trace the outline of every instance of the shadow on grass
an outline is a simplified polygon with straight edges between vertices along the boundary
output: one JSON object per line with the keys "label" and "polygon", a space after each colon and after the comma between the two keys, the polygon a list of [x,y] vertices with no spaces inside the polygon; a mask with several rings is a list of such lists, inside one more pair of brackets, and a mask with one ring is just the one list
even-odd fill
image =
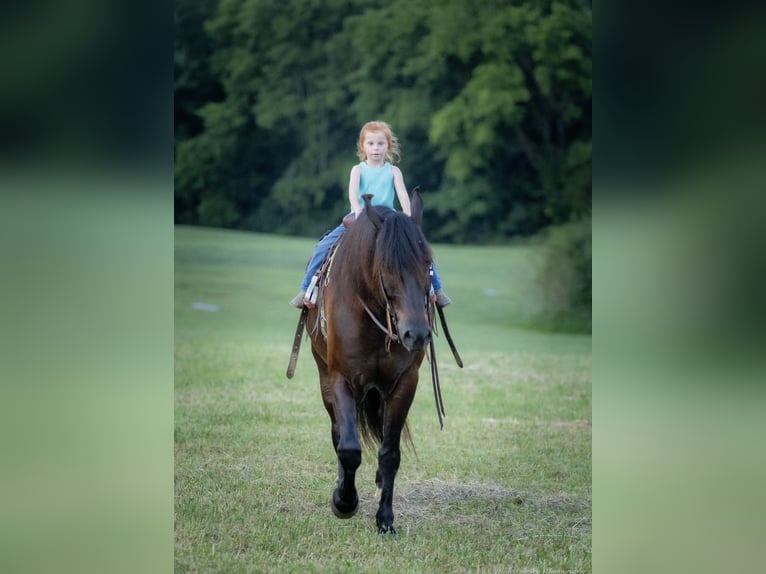
{"label": "shadow on grass", "polygon": [[[438,523],[439,528],[459,528],[472,527],[484,530],[505,530],[506,534],[520,540],[543,536],[589,536],[591,532],[591,499],[560,494],[531,493],[484,483],[455,483],[435,480],[413,482],[401,481],[397,486],[394,498],[394,509],[398,524],[416,528],[428,528]],[[374,521],[378,503],[374,492],[363,488],[359,493],[360,501],[359,518]]]}

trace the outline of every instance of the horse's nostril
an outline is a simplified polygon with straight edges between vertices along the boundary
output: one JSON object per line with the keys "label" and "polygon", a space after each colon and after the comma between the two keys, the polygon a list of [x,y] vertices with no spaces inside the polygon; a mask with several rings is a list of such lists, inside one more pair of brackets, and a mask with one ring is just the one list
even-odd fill
{"label": "horse's nostril", "polygon": [[411,330],[407,330],[402,336],[402,343],[410,350],[421,350],[431,341],[431,335],[430,331],[414,332]]}

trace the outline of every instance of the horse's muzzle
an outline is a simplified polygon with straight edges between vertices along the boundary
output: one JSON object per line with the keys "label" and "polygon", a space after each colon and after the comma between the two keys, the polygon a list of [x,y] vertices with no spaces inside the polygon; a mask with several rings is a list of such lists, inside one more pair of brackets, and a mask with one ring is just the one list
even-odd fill
{"label": "horse's muzzle", "polygon": [[400,339],[403,346],[409,351],[419,351],[424,350],[431,340],[431,332],[427,325],[424,327],[412,327],[404,329],[400,334]]}

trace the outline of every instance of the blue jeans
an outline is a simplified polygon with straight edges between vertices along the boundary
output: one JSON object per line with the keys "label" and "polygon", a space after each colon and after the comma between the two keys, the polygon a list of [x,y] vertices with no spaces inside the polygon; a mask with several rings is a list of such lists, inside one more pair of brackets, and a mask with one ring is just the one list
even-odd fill
{"label": "blue jeans", "polygon": [[331,247],[342,235],[346,229],[342,224],[321,237],[315,248],[314,252],[307,265],[306,274],[301,284],[301,291],[306,291],[314,274],[318,271],[322,263],[327,256]]}
{"label": "blue jeans", "polygon": [[438,291],[442,289],[442,282],[436,266],[435,261],[432,260],[431,265],[433,273],[431,279],[432,287],[434,291]]}
{"label": "blue jeans", "polygon": [[[315,248],[314,252],[307,265],[306,273],[301,284],[301,291],[305,292],[308,288],[312,277],[319,269],[322,263],[327,256],[331,247],[342,235],[346,229],[342,224],[321,237]],[[442,282],[438,273],[435,262],[431,262],[433,271],[432,282],[433,291],[439,291],[442,287]]]}

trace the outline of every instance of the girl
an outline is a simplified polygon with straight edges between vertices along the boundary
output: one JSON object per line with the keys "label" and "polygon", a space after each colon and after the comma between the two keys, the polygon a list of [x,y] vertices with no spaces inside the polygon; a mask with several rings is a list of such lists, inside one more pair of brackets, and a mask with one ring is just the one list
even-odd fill
{"label": "girl", "polygon": [[[387,123],[380,121],[367,122],[362,128],[357,143],[357,155],[362,161],[351,169],[349,184],[349,198],[354,218],[360,214],[363,208],[362,194],[372,194],[372,205],[383,205],[394,210],[394,196],[398,197],[403,213],[411,215],[409,199],[401,170],[392,163],[400,157],[398,140]],[[298,294],[289,303],[298,308],[313,307],[314,303],[307,298],[307,290],[311,280],[326,257],[331,247],[345,231],[346,227],[343,223],[323,236],[317,244],[310,260]],[[433,263],[432,286],[435,293],[435,303],[442,307],[451,304],[451,299],[443,292],[441,280]]]}

